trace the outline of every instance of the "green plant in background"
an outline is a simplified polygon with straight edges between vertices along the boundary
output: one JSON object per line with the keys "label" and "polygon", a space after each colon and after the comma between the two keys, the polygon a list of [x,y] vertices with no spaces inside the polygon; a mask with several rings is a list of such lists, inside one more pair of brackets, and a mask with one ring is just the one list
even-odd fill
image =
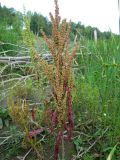
{"label": "green plant in background", "polygon": [[[95,118],[97,120],[96,121],[93,125],[92,130],[95,132],[94,130],[101,128],[102,129],[107,127],[110,126],[110,127],[106,134],[105,142],[103,141],[101,142],[101,146],[99,151],[100,153],[104,153],[105,155],[109,154],[107,150],[108,146],[112,146],[116,143],[118,142],[118,138],[120,134],[120,120],[119,122],[120,108],[119,106],[120,102],[120,82],[119,84],[120,76],[120,49],[119,45],[120,41],[120,37],[116,37],[112,36],[109,40],[98,40],[97,45],[95,42],[86,40],[84,43],[85,45],[86,43],[85,48],[81,48],[80,51],[81,53],[77,59],[78,67],[80,66],[77,73],[76,77],[76,88],[79,88],[75,97],[74,98],[74,107],[75,109],[77,105],[77,108],[76,110],[78,114],[80,119],[80,123],[82,123],[86,124],[85,121],[90,121]],[[90,115],[85,118],[86,112],[90,112]],[[118,160],[120,156],[118,152],[117,155]],[[79,80],[78,76],[81,76],[81,80]],[[91,109],[91,105],[96,106],[92,108]],[[90,116],[92,115],[94,112],[94,116]],[[85,106],[89,106],[88,108]],[[78,113],[79,109],[80,113]],[[96,145],[97,149],[98,145]],[[80,105],[79,103],[80,100]],[[96,108],[96,113],[95,111]]]}
{"label": "green plant in background", "polygon": [[83,160],[94,160],[94,159],[90,154],[86,154],[83,158],[85,159]]}
{"label": "green plant in background", "polygon": [[[89,83],[84,80],[83,80],[80,78],[76,78],[76,83],[75,81],[76,87],[76,88],[73,95],[74,97],[74,109],[76,114],[78,115],[77,118],[83,116],[85,116],[91,119],[92,118],[97,118],[94,116],[97,116],[97,113],[100,112],[99,105],[100,105],[99,98],[99,91],[97,87],[95,86],[93,86]],[[78,111],[79,109],[79,113]]]}
{"label": "green plant in background", "polygon": [[23,83],[21,84],[16,85],[13,90],[11,88],[11,91],[9,95],[10,96],[15,97],[13,98],[17,98],[17,97],[21,99],[23,98],[24,99],[30,99],[30,98],[32,95],[33,89],[32,85],[32,81],[30,78],[28,81],[27,79],[23,85]]}
{"label": "green plant in background", "polygon": [[7,108],[0,107],[0,116],[3,120],[9,118],[9,113]]}
{"label": "green plant in background", "polygon": [[[11,56],[9,55],[13,56],[17,53],[15,45],[7,45],[10,44],[14,44],[18,45],[21,44],[22,37],[21,33],[22,29],[22,13],[16,11],[12,8],[8,9],[8,8],[4,6],[3,8],[0,4],[0,15],[1,13],[0,24],[1,24],[0,27],[0,42],[5,43],[7,44],[3,45],[0,44],[0,49],[1,55],[5,55],[4,54]],[[7,50],[9,50],[9,52],[4,52]]]}
{"label": "green plant in background", "polygon": [[7,132],[5,129],[1,134],[0,145],[0,158],[3,160],[9,159],[8,160],[12,159],[13,156],[16,156],[20,154],[21,150],[21,142],[23,138],[23,133],[19,131],[17,127],[15,126],[10,126],[7,128]]}
{"label": "green plant in background", "polygon": [[82,144],[83,142],[80,136],[80,134],[78,137],[74,138],[73,142],[75,146],[77,153],[81,150],[82,150]]}
{"label": "green plant in background", "polygon": [[0,107],[0,128],[1,130],[4,126],[8,127],[9,125],[10,118],[9,113],[7,108]]}

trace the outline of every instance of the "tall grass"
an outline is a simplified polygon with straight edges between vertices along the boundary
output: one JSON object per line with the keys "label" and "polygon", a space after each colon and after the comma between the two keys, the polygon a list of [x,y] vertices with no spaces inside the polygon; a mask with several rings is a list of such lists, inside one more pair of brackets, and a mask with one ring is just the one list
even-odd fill
{"label": "tall grass", "polygon": [[[79,110],[79,117],[84,117],[86,111],[90,113],[87,114],[87,119],[90,120],[88,119],[92,117],[97,120],[96,121],[97,125],[102,127],[103,128],[109,127],[109,129],[107,133],[106,140],[104,144],[101,144],[101,150],[107,150],[107,148],[112,147],[117,143],[120,136],[120,37],[116,36],[111,36],[111,39],[107,40],[100,40],[96,43],[93,41],[85,41],[84,43],[84,47],[80,49],[80,55],[77,59],[78,67],[79,68],[77,74],[76,79],[77,95],[75,96],[75,101],[74,99],[75,109]],[[91,114],[94,113],[94,116]],[[76,101],[77,98],[78,101]],[[119,157],[120,159],[120,154]]]}

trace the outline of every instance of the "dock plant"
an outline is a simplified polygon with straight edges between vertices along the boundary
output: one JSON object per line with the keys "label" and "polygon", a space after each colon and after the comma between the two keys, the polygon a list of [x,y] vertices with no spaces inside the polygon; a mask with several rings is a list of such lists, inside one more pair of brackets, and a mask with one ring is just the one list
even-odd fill
{"label": "dock plant", "polygon": [[[50,96],[51,94],[50,102],[52,98],[52,102],[53,100],[52,106],[46,105],[46,106],[43,113],[44,113],[44,117],[48,118],[49,124],[49,125],[44,127],[46,128],[44,129],[49,128],[50,134],[55,135],[56,139],[54,150],[54,160],[58,159],[59,150],[62,143],[62,141],[66,140],[70,141],[73,133],[74,127],[74,116],[72,106],[72,92],[74,85],[74,76],[73,72],[72,67],[76,52],[77,48],[77,44],[75,44],[74,48],[70,50],[70,41],[69,36],[71,28],[71,22],[67,23],[66,19],[62,20],[59,14],[58,0],[54,0],[55,2],[55,16],[53,16],[50,12],[50,17],[52,25],[52,36],[48,38],[45,34],[46,33],[42,32],[43,36],[44,39],[48,47],[53,59],[53,63],[49,63],[41,57],[40,53],[38,53],[35,47],[35,43],[33,35],[30,30],[30,22],[25,15],[25,18],[24,16],[26,30],[25,28],[23,35],[24,35],[24,40],[30,50],[30,53],[32,61],[35,67],[36,73],[38,75],[40,71],[41,72],[46,76],[50,86],[51,86],[51,91]],[[33,132],[30,132],[31,137],[38,132],[34,130]],[[32,117],[34,117],[33,122],[35,118],[35,112],[32,112]],[[47,122],[46,125],[48,124]]]}

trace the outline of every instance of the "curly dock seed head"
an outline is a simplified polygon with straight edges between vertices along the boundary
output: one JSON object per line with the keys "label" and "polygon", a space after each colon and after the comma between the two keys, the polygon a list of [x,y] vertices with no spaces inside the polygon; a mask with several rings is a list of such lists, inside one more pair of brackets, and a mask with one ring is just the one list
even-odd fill
{"label": "curly dock seed head", "polygon": [[70,139],[72,132],[74,128],[74,121],[72,107],[72,94],[71,94],[73,86],[74,81],[73,80],[73,75],[72,66],[75,56],[77,48],[76,44],[72,51],[70,51],[69,46],[70,39],[69,38],[71,27],[71,22],[67,23],[66,19],[62,20],[59,14],[58,0],[54,0],[55,4],[55,16],[53,16],[50,12],[50,17],[52,25],[52,35],[49,39],[43,31],[42,33],[45,41],[48,47],[53,58],[53,64],[49,64],[39,56],[33,45],[34,44],[32,40],[31,41],[31,36],[29,27],[27,27],[26,34],[26,39],[30,48],[32,57],[33,57],[33,61],[38,62],[37,67],[39,67],[41,72],[41,68],[42,70],[46,76],[51,86],[53,91],[52,93],[54,101],[54,107],[52,108],[49,116],[54,115],[54,116],[51,120],[52,127],[51,129],[53,134],[55,128],[57,128],[58,133],[57,134],[57,138],[55,147],[55,151],[54,160],[57,160],[58,156],[59,146],[61,143],[61,139],[64,138],[63,133],[63,131],[67,131],[68,135],[67,139]]}

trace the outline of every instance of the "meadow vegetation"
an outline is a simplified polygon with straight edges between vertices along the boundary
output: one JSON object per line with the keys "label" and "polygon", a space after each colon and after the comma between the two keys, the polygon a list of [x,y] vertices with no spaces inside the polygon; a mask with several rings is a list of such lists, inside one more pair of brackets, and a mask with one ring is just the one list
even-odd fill
{"label": "meadow vegetation", "polygon": [[[58,1],[55,0],[55,17],[50,12],[50,21],[40,14],[28,12],[23,15],[15,10],[0,6],[0,13],[2,17],[0,21],[0,106],[0,160],[13,160],[18,159],[23,160],[27,159],[32,160],[88,160],[120,160],[120,107],[120,36],[114,34],[110,32],[100,32],[97,28],[86,27],[79,22],[78,24],[61,19],[59,12]],[[94,41],[94,30],[97,29],[98,37],[97,41]]]}

